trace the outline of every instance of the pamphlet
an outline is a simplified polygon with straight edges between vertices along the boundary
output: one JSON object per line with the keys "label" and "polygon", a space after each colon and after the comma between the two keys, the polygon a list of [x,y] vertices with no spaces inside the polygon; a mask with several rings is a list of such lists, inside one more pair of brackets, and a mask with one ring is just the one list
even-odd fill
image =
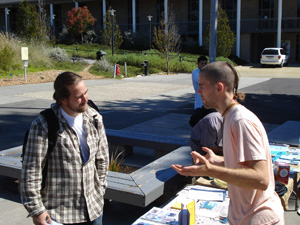
{"label": "pamphlet", "polygon": [[57,222],[52,219],[50,220],[52,220],[52,224],[51,224],[47,222],[47,224],[52,225],[64,225],[62,224]]}
{"label": "pamphlet", "polygon": [[[132,224],[134,225],[144,225],[161,224],[178,225],[178,215],[179,211],[177,212],[173,212],[156,207],[153,207],[150,211],[142,216],[141,216],[140,220],[134,221],[136,222]],[[147,221],[149,222],[144,222]]]}
{"label": "pamphlet", "polygon": [[202,202],[201,208],[203,208],[211,210],[217,206],[217,203],[216,202],[206,201],[203,203]]}
{"label": "pamphlet", "polygon": [[190,199],[197,199],[205,201],[222,201],[224,200],[226,195],[226,191],[224,190],[209,190],[197,189],[193,188],[189,190],[188,195],[187,197]]}

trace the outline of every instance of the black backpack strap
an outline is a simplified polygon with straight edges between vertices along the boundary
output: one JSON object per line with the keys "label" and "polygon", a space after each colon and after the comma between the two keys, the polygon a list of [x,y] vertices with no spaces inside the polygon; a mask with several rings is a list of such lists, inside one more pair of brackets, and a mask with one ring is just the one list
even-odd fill
{"label": "black backpack strap", "polygon": [[23,164],[23,160],[25,153],[27,145],[28,138],[30,129],[28,129],[25,133],[23,141],[22,150],[21,157],[21,161]]}
{"label": "black backpack strap", "polygon": [[[91,107],[94,108],[99,114],[99,109],[95,103],[91,100],[89,99],[87,104]],[[98,124],[96,119],[95,118],[97,116],[94,116],[94,120],[93,123],[96,129],[98,129]]]}
{"label": "black backpack strap", "polygon": [[47,157],[45,165],[43,169],[42,176],[43,176],[42,185],[42,190],[45,186],[45,181],[47,176],[48,164],[48,158],[52,151],[56,143],[59,129],[59,125],[57,117],[54,112],[51,108],[49,108],[39,113],[42,115],[43,115],[48,125],[48,142]]}
{"label": "black backpack strap", "polygon": [[91,107],[93,108],[98,112],[99,112],[99,108],[97,106],[93,101],[89,99],[87,104]]}

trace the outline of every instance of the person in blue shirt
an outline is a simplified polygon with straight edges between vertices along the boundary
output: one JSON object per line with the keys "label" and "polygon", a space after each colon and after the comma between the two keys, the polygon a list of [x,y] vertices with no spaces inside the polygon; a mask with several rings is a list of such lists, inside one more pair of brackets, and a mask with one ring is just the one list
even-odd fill
{"label": "person in blue shirt", "polygon": [[205,116],[210,113],[216,111],[213,109],[208,109],[204,108],[203,103],[201,99],[201,95],[199,93],[198,95],[199,83],[199,75],[201,68],[202,68],[206,65],[208,61],[206,56],[200,56],[197,61],[198,67],[197,69],[192,72],[192,81],[195,92],[194,112],[190,119],[189,124],[193,127],[197,124],[199,120],[200,120]]}

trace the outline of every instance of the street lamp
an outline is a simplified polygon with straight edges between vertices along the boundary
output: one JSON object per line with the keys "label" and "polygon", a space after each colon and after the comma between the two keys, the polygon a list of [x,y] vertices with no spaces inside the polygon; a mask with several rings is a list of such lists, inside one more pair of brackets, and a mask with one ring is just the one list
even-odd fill
{"label": "street lamp", "polygon": [[55,16],[57,15],[53,14],[52,17],[53,24],[51,25],[53,25],[52,28],[52,37],[56,37],[55,32]]}
{"label": "street lamp", "polygon": [[114,55],[114,12],[117,10],[112,9],[108,10],[110,11],[112,24],[112,55]]}
{"label": "street lamp", "polygon": [[8,17],[10,10],[7,8],[5,8],[5,18],[6,32],[8,32],[9,28],[8,29],[9,24],[8,19],[9,15]]}
{"label": "street lamp", "polygon": [[149,15],[150,16],[147,16],[149,23],[149,50],[151,50],[151,21],[153,16]]}

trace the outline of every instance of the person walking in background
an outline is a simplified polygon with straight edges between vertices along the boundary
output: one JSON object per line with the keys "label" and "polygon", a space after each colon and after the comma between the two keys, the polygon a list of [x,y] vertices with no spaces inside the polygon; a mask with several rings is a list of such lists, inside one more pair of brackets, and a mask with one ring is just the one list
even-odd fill
{"label": "person walking in background", "polygon": [[197,108],[202,108],[203,104],[200,94],[198,94],[199,84],[199,75],[201,68],[207,65],[207,61],[208,61],[206,57],[204,56],[200,56],[199,58],[198,56],[197,62],[198,68],[193,71],[192,72],[192,83],[194,88],[195,94],[194,107],[195,111]]}
{"label": "person walking in background", "polygon": [[[58,120],[59,130],[54,147],[51,153],[47,152],[48,146],[48,124],[43,115],[38,116],[32,123],[28,137],[26,149],[23,160],[20,187],[21,200],[29,214],[33,219],[33,223],[37,225],[44,225],[53,221],[65,224],[101,225],[103,212],[104,196],[107,184],[106,177],[107,177],[109,160],[108,145],[104,127],[101,115],[95,110],[88,105],[88,90],[81,76],[71,72],[64,72],[57,77],[54,83],[54,87],[55,91],[53,97],[57,101],[50,106]],[[48,161],[47,174],[44,187],[41,186],[43,177],[42,171],[46,161]]]}
{"label": "person walking in background", "polygon": [[211,149],[203,147],[203,150],[208,153],[204,156],[196,152],[191,153],[193,159],[196,164],[190,166],[172,165],[172,168],[182,175],[187,176],[207,176],[212,177],[226,181],[228,185],[228,194],[230,199],[228,215],[228,220],[230,224],[271,224],[284,225],[284,219],[283,208],[279,198],[275,190],[275,183],[268,137],[262,124],[256,115],[237,102],[238,98],[242,96],[237,93],[238,88],[239,78],[237,72],[233,66],[226,62],[214,62],[202,68],[199,77],[199,89],[198,93],[201,94],[204,106],[208,108],[214,108],[221,113],[224,119],[223,138],[223,151],[224,157],[215,155]]}
{"label": "person walking in background", "polygon": [[201,95],[199,93],[198,95],[199,81],[199,74],[201,70],[201,68],[207,65],[207,58],[204,56],[200,56],[199,58],[198,56],[197,63],[198,67],[196,70],[192,71],[192,82],[194,89],[195,92],[194,109],[195,110],[190,119],[189,123],[193,128],[198,122],[198,121],[208,114],[208,113],[216,111],[213,109],[207,109],[203,107],[203,103],[201,99]]}

